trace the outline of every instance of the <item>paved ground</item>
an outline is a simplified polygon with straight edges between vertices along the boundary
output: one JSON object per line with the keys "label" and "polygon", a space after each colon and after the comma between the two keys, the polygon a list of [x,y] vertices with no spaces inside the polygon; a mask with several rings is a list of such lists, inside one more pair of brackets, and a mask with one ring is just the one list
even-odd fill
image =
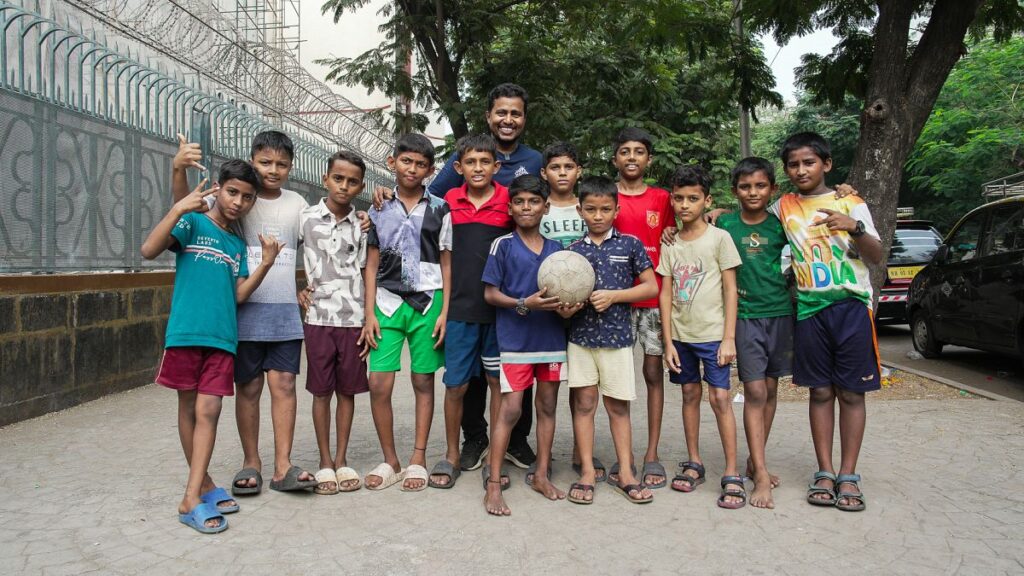
{"label": "paved ground", "polygon": [[953,380],[980,390],[1024,402],[1024,368],[1019,358],[951,345],[944,346],[942,355],[936,359],[910,359],[906,354],[914,350],[908,325],[894,325],[878,327],[879,350],[884,362],[894,366]]}
{"label": "paved ground", "polygon": [[[186,473],[175,430],[175,403],[173,393],[153,385],[0,430],[4,470],[0,482],[0,565],[5,574],[192,574],[207,569],[219,574],[577,574],[732,574],[1020,574],[1024,569],[1024,403],[977,399],[875,402],[869,406],[869,424],[860,468],[869,508],[858,515],[806,505],[803,490],[814,465],[804,403],[782,403],[769,447],[771,469],[782,477],[775,510],[717,510],[714,479],[689,495],[660,490],[651,506],[634,506],[607,487],[599,487],[592,507],[548,502],[522,485],[522,472],[512,469],[513,488],[506,494],[514,515],[504,520],[484,515],[479,473],[468,473],[453,490],[403,493],[396,489],[329,496],[268,494],[242,501],[242,513],[230,516],[230,530],[218,536],[202,536],[179,524],[175,512]],[[229,400],[226,405],[211,473],[226,484],[238,467],[240,454]],[[350,462],[365,473],[380,459],[364,396],[359,399]],[[662,459],[670,469],[683,456],[679,393],[669,393]],[[295,462],[311,468],[317,464],[307,394],[301,393]],[[556,482],[566,487],[574,478],[567,462],[571,450],[564,397],[556,443]],[[722,472],[721,451],[710,410],[705,410],[704,455],[712,479]],[[612,450],[605,417],[600,417],[597,454],[610,464]],[[400,416],[398,434],[403,453],[410,452],[411,418]],[[441,453],[439,408],[427,456],[432,463]],[[409,414],[412,391],[401,386],[396,394],[399,414]],[[264,462],[271,461],[270,422],[264,405]],[[634,429],[646,430],[639,409]]]}

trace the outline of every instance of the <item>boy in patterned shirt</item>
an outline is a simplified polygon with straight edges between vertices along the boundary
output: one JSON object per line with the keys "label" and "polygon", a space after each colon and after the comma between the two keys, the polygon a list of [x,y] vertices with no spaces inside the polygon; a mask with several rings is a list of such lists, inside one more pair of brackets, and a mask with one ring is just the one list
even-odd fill
{"label": "boy in patterned shirt", "polygon": [[[387,164],[395,172],[396,186],[392,197],[368,213],[374,227],[369,232],[366,272],[366,302],[374,305],[373,312],[367,312],[363,335],[371,350],[369,356],[371,411],[385,460],[366,475],[367,489],[380,490],[402,480],[403,491],[420,491],[427,486],[425,453],[434,410],[434,373],[444,365],[444,343],[451,260],[451,221],[449,208],[445,201],[428,193],[422,183],[434,170],[434,147],[422,134],[406,134],[399,138]],[[402,468],[395,445],[391,399],[396,373],[401,367],[401,353],[406,340],[409,344],[410,379],[415,397],[415,430],[413,451],[408,469]],[[439,472],[454,478],[459,469],[450,465]]]}
{"label": "boy in patterned shirt", "polygon": [[[347,465],[346,454],[354,411],[354,395],[368,391],[365,358],[367,347],[361,336],[364,321],[363,272],[366,262],[366,238],[351,202],[364,188],[365,163],[357,154],[342,150],[329,157],[323,182],[328,194],[320,202],[303,210],[300,215],[299,240],[302,244],[309,303],[306,309],[304,329],[307,364],[306,389],[313,394],[312,416],[320,457],[320,470],[315,474],[317,494],[333,494],[357,490],[360,486],[359,474]],[[337,452],[332,458],[330,447],[331,395],[337,396],[336,420]]]}
{"label": "boy in patterned shirt", "polygon": [[641,242],[635,237],[622,234],[611,225],[619,211],[616,184],[603,176],[583,179],[579,190],[580,212],[587,224],[588,234],[568,248],[586,257],[594,269],[596,280],[588,305],[572,317],[567,355],[569,388],[576,388],[573,424],[582,472],[578,481],[569,488],[568,500],[578,504],[593,503],[596,474],[593,461],[594,420],[598,397],[603,396],[618,460],[623,464],[619,477],[612,485],[632,503],[642,504],[654,500],[651,491],[639,482],[632,470],[633,455],[631,444],[630,402],[636,398],[632,350],[634,340],[630,320],[630,304],[656,296],[657,287],[651,262]]}

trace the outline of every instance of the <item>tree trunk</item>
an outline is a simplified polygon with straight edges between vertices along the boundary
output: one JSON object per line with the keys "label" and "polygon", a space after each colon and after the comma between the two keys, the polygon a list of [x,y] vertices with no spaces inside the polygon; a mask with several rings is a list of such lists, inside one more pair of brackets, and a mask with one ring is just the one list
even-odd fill
{"label": "tree trunk", "polygon": [[[868,75],[868,84],[864,110],[861,115],[861,132],[849,178],[850,182],[866,199],[883,244],[883,255],[887,258],[892,242],[896,221],[896,210],[904,165],[932,110],[944,82],[963,52],[963,41],[970,23],[974,20],[982,0],[936,0],[931,15],[912,55],[907,58],[910,23],[917,3],[913,0],[879,0],[873,55]],[[885,267],[873,268],[872,281],[876,296],[883,281]]]}

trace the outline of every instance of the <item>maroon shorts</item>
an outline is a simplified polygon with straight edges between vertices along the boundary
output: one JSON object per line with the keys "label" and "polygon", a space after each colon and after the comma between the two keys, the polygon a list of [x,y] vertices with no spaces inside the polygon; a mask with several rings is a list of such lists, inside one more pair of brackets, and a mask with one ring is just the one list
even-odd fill
{"label": "maroon shorts", "polygon": [[367,366],[365,360],[360,358],[361,345],[357,344],[361,332],[361,328],[348,328],[319,326],[305,324],[304,329],[307,365],[306,389],[315,396],[327,396],[338,393],[349,396],[368,391]]}
{"label": "maroon shorts", "polygon": [[171,347],[164,350],[155,382],[171,389],[188,391],[195,390],[202,394],[217,396],[232,396],[234,392],[233,380],[234,366],[234,355],[219,349],[207,347]]}

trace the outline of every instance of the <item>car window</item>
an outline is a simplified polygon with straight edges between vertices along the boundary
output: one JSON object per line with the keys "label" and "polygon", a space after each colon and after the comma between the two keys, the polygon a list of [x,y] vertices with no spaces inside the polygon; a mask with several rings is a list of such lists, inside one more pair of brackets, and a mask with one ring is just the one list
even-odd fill
{"label": "car window", "polygon": [[992,212],[992,216],[989,228],[991,232],[986,235],[983,255],[994,255],[1019,250],[1024,250],[1024,203],[1015,203],[996,208]]}
{"label": "car window", "polygon": [[923,264],[930,261],[941,243],[941,239],[936,232],[930,229],[903,229],[897,228],[890,253],[888,265],[893,266]]}
{"label": "car window", "polygon": [[949,247],[948,256],[948,262],[953,263],[972,259],[978,256],[978,249],[979,239],[986,215],[985,211],[980,211],[962,223],[950,238],[947,243]]}

